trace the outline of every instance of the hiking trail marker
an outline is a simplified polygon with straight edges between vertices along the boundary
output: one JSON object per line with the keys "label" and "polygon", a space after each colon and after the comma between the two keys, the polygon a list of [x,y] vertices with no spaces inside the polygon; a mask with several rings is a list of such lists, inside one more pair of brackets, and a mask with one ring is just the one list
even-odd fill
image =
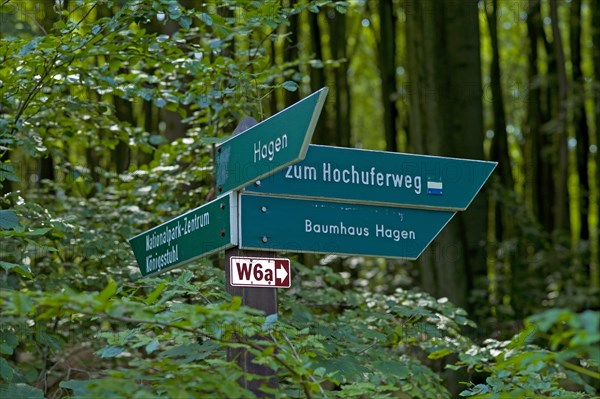
{"label": "hiking trail marker", "polygon": [[233,257],[232,257],[230,259],[230,283],[232,286],[253,287],[264,287],[289,288],[291,279],[290,260],[282,258]]}

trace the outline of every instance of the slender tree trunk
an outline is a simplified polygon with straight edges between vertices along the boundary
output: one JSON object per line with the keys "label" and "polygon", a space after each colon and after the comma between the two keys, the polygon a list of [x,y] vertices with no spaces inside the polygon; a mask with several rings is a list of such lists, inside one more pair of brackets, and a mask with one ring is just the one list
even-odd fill
{"label": "slender tree trunk", "polygon": [[[115,167],[115,171],[120,174],[124,172],[128,169],[130,161],[130,150],[127,141],[120,140],[112,153],[112,161]],[[129,123],[131,126],[135,125],[132,103],[115,96],[114,99],[114,104],[116,111],[116,116],[120,121]]]}
{"label": "slender tree trunk", "polygon": [[[324,58],[321,37],[321,30],[319,24],[319,14],[310,12],[308,16],[310,31],[311,48],[316,65],[310,67],[310,79],[311,91],[314,92],[326,86],[325,70],[322,63]],[[327,110],[327,106],[323,106],[320,118],[322,122],[318,123],[315,130],[313,139],[315,143],[322,144],[334,144],[334,140],[330,136],[331,129],[327,126],[328,119]]]}
{"label": "slender tree trunk", "polygon": [[348,80],[348,64],[346,46],[346,15],[336,12],[329,14],[329,41],[332,58],[339,61],[339,66],[333,68],[334,81],[335,83],[334,96],[335,104],[334,108],[335,132],[335,145],[348,147],[351,141],[350,110],[350,90]]}
{"label": "slender tree trunk", "polygon": [[[491,74],[492,104],[494,119],[494,134],[491,147],[491,158],[499,163],[498,168],[499,181],[503,190],[514,190],[514,178],[512,172],[508,146],[508,139],[506,129],[506,119],[501,81],[500,58],[497,24],[497,0],[492,0],[490,9],[486,9],[486,13],[489,29],[492,48]],[[504,260],[506,268],[510,268],[510,297],[512,307],[517,317],[522,317],[521,310],[525,308],[524,304],[528,302],[527,290],[524,284],[527,280],[527,265],[519,261],[520,245],[518,244]],[[508,212],[512,204],[505,201],[495,200],[495,224],[496,242],[507,241],[515,236],[515,223],[513,215]]]}
{"label": "slender tree trunk", "polygon": [[[13,183],[9,180],[5,180],[0,183],[2,185],[0,188],[0,196],[2,196],[9,193],[13,191]],[[10,161],[10,151],[6,151],[0,152],[0,165],[6,162]],[[15,168],[15,172],[18,176],[19,175],[21,171],[17,168]]]}
{"label": "slender tree trunk", "polygon": [[542,205],[543,204],[542,197],[543,192],[540,186],[540,175],[543,168],[541,156],[542,142],[542,133],[541,129],[542,121],[542,111],[541,107],[542,99],[538,62],[539,57],[538,52],[538,43],[540,39],[538,33],[538,28],[540,17],[539,3],[531,3],[527,13],[527,19],[526,19],[528,38],[528,70],[527,77],[528,87],[527,110],[527,120],[524,131],[526,136],[526,155],[525,164],[529,166],[524,170],[527,173],[525,189],[531,201],[531,207],[538,220],[542,221],[544,213]]}
{"label": "slender tree trunk", "polygon": [[[534,207],[537,218],[547,232],[554,231],[556,224],[553,212],[555,189],[556,184],[553,174],[555,167],[549,154],[554,153],[552,135],[548,128],[551,124],[551,119],[554,112],[557,95],[556,88],[557,65],[552,45],[547,38],[543,26],[540,1],[534,0],[529,4],[529,10],[527,19],[529,36],[531,41],[530,46],[530,67],[529,82],[530,97],[528,107],[532,117],[539,115],[539,119],[533,119],[530,123],[532,135],[531,159],[537,162],[532,165],[536,173],[531,175],[531,183],[535,202]],[[541,57],[537,47],[539,43],[543,44],[547,60],[547,75],[541,75],[537,63]]]}
{"label": "slender tree trunk", "polygon": [[580,238],[583,240],[589,240],[589,198],[590,190],[588,169],[589,149],[590,144],[589,131],[585,106],[585,98],[584,79],[581,64],[581,32],[582,28],[581,19],[581,12],[582,0],[573,0],[571,4],[570,21],[570,42],[572,73],[573,89],[571,93],[573,105],[573,121],[577,142],[577,169],[579,180],[579,185],[580,193],[579,197],[580,217]]}
{"label": "slender tree trunk", "polygon": [[[168,140],[170,142],[185,136],[186,130],[184,125],[182,122],[182,118],[179,113],[163,108],[160,111],[161,121],[165,123],[165,136]],[[160,32],[171,36],[177,32],[181,26],[176,22],[170,21],[160,27]]]}
{"label": "slender tree trunk", "polygon": [[[592,38],[593,44],[592,48],[593,68],[593,81],[596,83],[593,89],[594,109],[595,143],[596,147],[595,160],[595,170],[596,174],[595,178],[596,196],[598,200],[600,188],[600,0],[591,0],[590,9],[592,13]],[[600,287],[600,261],[597,257],[590,262],[590,282],[592,287]],[[600,229],[600,224],[596,220],[596,230]],[[599,248],[596,246],[596,255],[598,255]],[[595,236],[598,237],[598,231]]]}
{"label": "slender tree trunk", "polygon": [[[283,52],[284,64],[292,63],[298,60],[299,48],[298,49],[299,43],[298,39],[299,33],[299,14],[291,14],[288,18],[289,22],[287,40],[284,46]],[[288,106],[300,100],[300,90],[293,91],[295,92],[287,91],[285,93],[285,105]],[[288,7],[293,7],[297,0],[290,0]]]}
{"label": "slender tree trunk", "polygon": [[551,24],[553,35],[554,50],[556,59],[558,76],[558,103],[557,126],[558,131],[555,134],[555,146],[557,155],[555,173],[556,184],[555,188],[554,205],[555,227],[561,230],[570,231],[569,208],[568,181],[569,170],[568,169],[567,126],[567,88],[566,63],[562,38],[559,26],[557,0],[550,0]]}
{"label": "slender tree trunk", "polygon": [[[37,173],[38,177],[37,186],[40,187],[42,180],[55,180],[54,165],[54,161],[50,150],[48,150],[44,156],[38,160],[38,168]],[[40,6],[44,7],[44,18],[41,18],[39,22],[43,27],[46,32],[51,32],[54,24],[59,21],[60,15],[55,8],[54,2],[46,2]],[[68,9],[68,1],[64,1],[62,5],[62,9]]]}
{"label": "slender tree trunk", "polygon": [[385,136],[386,148],[387,151],[398,151],[397,134],[397,124],[398,110],[396,106],[396,95],[397,91],[396,72],[396,17],[394,11],[393,0],[380,0],[378,5],[379,17],[379,40],[378,45],[379,65],[381,80],[381,87]]}
{"label": "slender tree trunk", "polygon": [[486,11],[486,15],[488,23],[492,48],[491,76],[492,103],[494,126],[494,135],[491,147],[491,158],[499,163],[497,170],[501,182],[503,186],[509,189],[514,189],[514,180],[511,167],[508,146],[508,141],[506,129],[506,120],[503,94],[501,84],[500,57],[497,28],[497,0],[492,0],[491,9]]}

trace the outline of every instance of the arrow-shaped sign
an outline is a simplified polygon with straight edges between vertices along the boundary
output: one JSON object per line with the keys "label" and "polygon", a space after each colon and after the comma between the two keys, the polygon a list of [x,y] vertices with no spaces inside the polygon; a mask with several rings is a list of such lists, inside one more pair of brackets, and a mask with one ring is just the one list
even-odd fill
{"label": "arrow-shaped sign", "polygon": [[237,196],[232,193],[187,212],[171,220],[129,239],[132,248],[137,262],[143,276],[151,275],[160,273],[192,261],[200,257],[237,245],[238,228],[237,223]]}
{"label": "arrow-shaped sign", "polygon": [[349,255],[381,256],[391,258],[416,259],[451,219],[454,212],[335,202],[242,194],[240,198],[240,248],[275,251],[330,253]]}
{"label": "arrow-shaped sign", "polygon": [[217,146],[216,163],[216,175],[217,190],[219,195],[242,187],[282,169],[304,158],[310,142],[328,90],[326,87],[316,92],[238,135],[234,136]]}
{"label": "arrow-shaped sign", "polygon": [[485,161],[377,151],[315,145],[311,145],[304,160],[258,182],[245,190],[259,194],[270,194],[293,197],[321,199],[346,202],[447,210],[465,210],[491,174],[497,163]]}

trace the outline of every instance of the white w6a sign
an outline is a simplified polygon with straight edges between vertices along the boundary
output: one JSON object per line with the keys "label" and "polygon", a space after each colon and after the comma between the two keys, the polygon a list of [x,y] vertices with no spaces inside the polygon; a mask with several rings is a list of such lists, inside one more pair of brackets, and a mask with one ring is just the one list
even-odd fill
{"label": "white w6a sign", "polygon": [[291,279],[290,260],[279,258],[256,258],[230,257],[230,284],[233,286],[289,288]]}

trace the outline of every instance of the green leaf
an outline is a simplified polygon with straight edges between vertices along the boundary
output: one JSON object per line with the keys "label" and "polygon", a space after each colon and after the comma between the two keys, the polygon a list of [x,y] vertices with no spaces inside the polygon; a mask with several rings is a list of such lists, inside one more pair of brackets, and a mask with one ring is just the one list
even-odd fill
{"label": "green leaf", "polygon": [[162,352],[160,355],[161,358],[184,358],[179,362],[188,363],[204,359],[219,349],[219,345],[211,341],[206,341],[200,345],[196,343],[177,346]]}
{"label": "green leaf", "polygon": [[28,55],[29,54],[33,52],[36,48],[38,44],[43,38],[43,36],[41,36],[33,39],[26,44],[26,45],[22,46],[18,54],[20,56]]}
{"label": "green leaf", "polygon": [[28,385],[23,383],[10,383],[5,385],[0,383],[0,398],[21,399],[44,399],[44,395],[41,390]]}
{"label": "green leaf", "polygon": [[392,375],[397,378],[406,378],[409,376],[410,372],[409,368],[404,364],[400,362],[396,361],[382,360],[384,361],[378,361],[374,362],[374,366],[381,372],[386,375]]}
{"label": "green leaf", "polygon": [[298,85],[296,82],[292,81],[285,81],[282,85],[282,87],[288,91],[293,92],[294,92],[298,89]]}
{"label": "green leaf", "polygon": [[159,348],[159,343],[157,339],[155,339],[146,345],[145,349],[148,354],[152,353],[153,352],[157,349]]}
{"label": "green leaf", "polygon": [[12,271],[17,273],[24,277],[31,278],[29,279],[33,278],[31,271],[27,266],[19,264],[12,263],[10,262],[0,261],[0,267],[1,267],[7,272],[12,270]]}
{"label": "green leaf", "polygon": [[[15,171],[13,165],[9,163],[4,163],[6,164],[0,164],[0,182],[4,180],[12,181],[14,182],[18,182],[19,180],[18,176],[15,173]],[[1,121],[0,122],[0,129],[4,128],[3,127]]]}
{"label": "green leaf", "polygon": [[444,357],[453,353],[453,351],[449,349],[445,348],[446,349],[441,349],[433,352],[428,355],[428,358],[431,359],[440,359]]}
{"label": "green leaf", "polygon": [[36,340],[38,343],[46,345],[51,349],[55,351],[60,351],[62,347],[62,346],[61,342],[57,339],[55,335],[52,335],[47,333],[43,331],[37,331],[36,334]]}
{"label": "green leaf", "polygon": [[0,210],[0,228],[3,229],[7,230],[9,229],[13,229],[19,225],[19,222],[18,217],[13,211],[7,210]]}
{"label": "green leaf", "polygon": [[27,232],[27,235],[32,236],[40,236],[45,234],[51,230],[51,228],[40,228]]}
{"label": "green leaf", "polygon": [[329,359],[321,362],[317,367],[323,367],[330,373],[336,373],[336,375],[342,377],[348,381],[352,381],[353,379],[357,378],[367,372],[368,370],[359,363],[358,359],[352,356],[348,355],[333,359]]}
{"label": "green leaf", "polygon": [[125,349],[126,348],[120,347],[116,347],[110,346],[102,349],[96,352],[96,354],[103,358],[110,358],[115,357],[122,353]]}
{"label": "green leaf", "polygon": [[208,26],[212,26],[213,22],[211,16],[205,13],[200,13],[198,16],[199,19]]}
{"label": "green leaf", "polygon": [[264,322],[262,326],[262,330],[264,331],[268,331],[272,329],[275,325],[278,319],[278,315],[279,314],[275,313],[273,314],[267,315]]}
{"label": "green leaf", "polygon": [[[166,138],[160,135],[151,135],[149,139],[150,144],[157,146],[158,146],[166,142]],[[164,101],[165,100],[159,99],[160,100]]]}
{"label": "green leaf", "polygon": [[11,355],[13,354],[14,349],[18,344],[18,339],[16,335],[12,332],[8,331],[0,332],[0,354]]}
{"label": "green leaf", "polygon": [[164,290],[166,286],[165,282],[161,282],[153,291],[153,292],[148,295],[144,302],[149,305],[155,304],[158,298],[159,298],[161,294]]}
{"label": "green leaf", "polygon": [[115,281],[111,278],[110,278],[108,283],[106,287],[101,291],[98,298],[101,303],[106,303],[110,298],[114,296],[117,291],[117,285]]}
{"label": "green leaf", "polygon": [[191,26],[192,20],[191,18],[187,16],[184,16],[179,19],[179,23],[183,29],[189,29]]}
{"label": "green leaf", "polygon": [[8,382],[11,382],[13,378],[14,373],[13,370],[8,363],[4,358],[0,357],[0,377],[4,380]]}
{"label": "green leaf", "polygon": [[91,394],[88,388],[88,384],[92,381],[82,380],[69,380],[67,381],[61,381],[59,385],[62,389],[63,388],[72,390],[75,397],[87,397]]}

